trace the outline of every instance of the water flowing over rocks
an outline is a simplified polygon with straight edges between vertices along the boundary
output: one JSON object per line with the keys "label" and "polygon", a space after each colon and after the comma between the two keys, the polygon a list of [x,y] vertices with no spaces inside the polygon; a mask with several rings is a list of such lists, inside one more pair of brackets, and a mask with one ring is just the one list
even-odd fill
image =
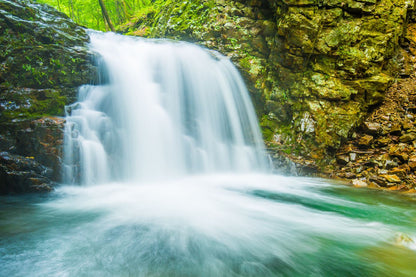
{"label": "water flowing over rocks", "polygon": [[54,182],[60,180],[60,160],[62,149],[63,128],[64,120],[54,116],[64,116],[64,105],[72,102],[76,99],[77,87],[91,81],[95,75],[95,67],[91,61],[92,54],[88,52],[87,44],[89,38],[84,29],[73,22],[65,15],[45,5],[38,4],[29,0],[0,0],[0,153],[0,194],[34,191],[49,191]]}

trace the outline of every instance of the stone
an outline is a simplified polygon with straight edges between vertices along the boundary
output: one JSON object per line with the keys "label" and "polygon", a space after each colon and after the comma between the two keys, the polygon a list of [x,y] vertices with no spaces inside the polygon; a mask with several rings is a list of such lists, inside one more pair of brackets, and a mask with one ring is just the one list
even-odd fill
{"label": "stone", "polygon": [[394,126],[393,124],[389,130],[389,133],[395,135],[401,135],[401,125],[399,123],[395,123]]}
{"label": "stone", "polygon": [[416,155],[413,155],[409,157],[408,163],[409,167],[413,170],[416,170]]}
{"label": "stone", "polygon": [[345,165],[349,163],[350,159],[348,155],[337,155],[336,159],[338,164],[343,165]]}
{"label": "stone", "polygon": [[399,177],[401,179],[406,177],[408,172],[409,171],[405,168],[401,167],[395,167],[397,168],[392,168],[389,172],[389,174],[395,175]]}
{"label": "stone", "polygon": [[354,179],[352,182],[353,186],[356,187],[368,187],[367,181],[366,183],[365,181],[358,179]]}
{"label": "stone", "polygon": [[389,153],[390,156],[399,158],[402,162],[406,162],[409,158],[407,151],[409,151],[406,144],[394,144],[390,146]]}
{"label": "stone", "polygon": [[357,157],[357,153],[353,152],[351,152],[350,154],[349,152],[349,157],[351,161],[356,161]]}
{"label": "stone", "polygon": [[411,142],[415,140],[416,140],[416,133],[414,132],[409,132],[411,133],[407,133],[403,135],[399,138],[400,142],[407,143]]}
{"label": "stone", "polygon": [[53,183],[50,179],[53,173],[51,169],[44,166],[39,163],[32,157],[25,157],[5,152],[0,152],[0,194],[22,193],[31,192],[47,192],[52,190],[51,185]]}
{"label": "stone", "polygon": [[369,180],[373,182],[378,184],[379,185],[383,185],[381,186],[385,185],[386,181],[385,179],[377,175],[370,175],[369,178]]}
{"label": "stone", "polygon": [[344,175],[344,177],[348,179],[352,179],[356,177],[356,174],[355,174],[351,172],[346,172]]}
{"label": "stone", "polygon": [[377,189],[381,188],[380,187],[379,185],[373,182],[370,182],[368,186],[368,188]]}
{"label": "stone", "polygon": [[365,147],[369,147],[374,138],[372,137],[374,136],[369,135],[365,135],[361,137],[358,142],[359,145]]}
{"label": "stone", "polygon": [[391,139],[387,137],[385,137],[377,139],[375,143],[376,145],[376,146],[380,147],[387,146],[391,141]]}
{"label": "stone", "polygon": [[391,174],[387,174],[385,175],[381,175],[380,177],[384,178],[387,182],[392,183],[400,183],[401,181],[401,180],[397,175]]}
{"label": "stone", "polygon": [[387,169],[389,169],[399,166],[398,162],[397,162],[393,160],[386,160],[384,166]]}
{"label": "stone", "polygon": [[398,245],[406,245],[413,244],[414,242],[414,240],[406,234],[402,233],[397,233],[395,237],[395,244]]}
{"label": "stone", "polygon": [[367,122],[367,121],[363,123],[364,128],[365,132],[366,132],[371,135],[378,135],[381,131],[381,124],[376,122]]}
{"label": "stone", "polygon": [[95,68],[92,64],[92,56],[87,47],[89,38],[84,28],[76,24],[65,15],[50,7],[26,0],[0,0],[0,44],[4,45],[7,51],[0,51],[0,59],[3,63],[0,67],[0,83],[6,86],[38,88],[47,88],[74,87],[89,83],[93,79]]}
{"label": "stone", "polygon": [[408,130],[413,128],[413,124],[409,121],[405,120],[407,121],[402,122],[402,126],[403,130]]}

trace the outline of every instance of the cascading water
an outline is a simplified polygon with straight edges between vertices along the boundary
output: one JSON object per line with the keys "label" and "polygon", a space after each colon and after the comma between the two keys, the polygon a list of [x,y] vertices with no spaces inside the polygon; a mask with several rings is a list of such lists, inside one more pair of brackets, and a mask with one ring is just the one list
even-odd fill
{"label": "cascading water", "polygon": [[92,34],[92,49],[101,55],[109,78],[108,84],[99,86],[85,86],[80,89],[79,102],[68,108],[65,151],[66,181],[72,183],[80,176],[82,184],[95,184],[117,180],[138,181],[146,181],[198,173],[208,173],[229,171],[236,172],[248,172],[265,169],[266,165],[262,139],[255,114],[245,86],[238,72],[228,59],[191,44],[135,39],[109,34]]}
{"label": "cascading water", "polygon": [[216,54],[189,44],[136,39],[109,34],[93,33],[91,47],[101,55],[106,73],[102,85],[80,87],[78,103],[68,107],[65,146],[65,167],[66,183],[47,196],[37,195],[29,197],[0,197],[0,276],[137,276],[141,277],[224,276],[416,276],[416,226],[416,204],[413,199],[364,189],[359,190],[320,179],[276,176],[269,173],[255,116],[245,88],[236,70],[228,60]]}

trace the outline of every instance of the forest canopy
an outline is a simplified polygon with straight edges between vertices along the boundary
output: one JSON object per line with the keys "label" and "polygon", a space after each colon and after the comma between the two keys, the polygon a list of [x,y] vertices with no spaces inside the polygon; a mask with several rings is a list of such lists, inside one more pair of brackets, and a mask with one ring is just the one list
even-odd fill
{"label": "forest canopy", "polygon": [[38,2],[50,5],[62,12],[66,14],[77,23],[86,27],[97,30],[106,31],[110,30],[114,31],[115,27],[124,23],[135,17],[137,15],[153,7],[153,5],[162,5],[164,1],[154,0],[36,0]]}

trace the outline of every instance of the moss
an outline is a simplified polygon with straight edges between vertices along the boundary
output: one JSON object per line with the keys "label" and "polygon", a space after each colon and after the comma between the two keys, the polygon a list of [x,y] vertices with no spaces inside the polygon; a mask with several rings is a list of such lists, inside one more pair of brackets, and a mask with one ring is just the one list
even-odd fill
{"label": "moss", "polygon": [[276,132],[277,126],[277,122],[269,115],[263,115],[260,120],[260,124],[264,140],[271,141],[273,140],[273,137]]}
{"label": "moss", "polygon": [[62,95],[62,90],[48,89],[10,89],[12,90],[7,90],[0,95],[0,107],[1,115],[0,122],[5,123],[18,119],[20,120],[25,119],[29,119],[38,118],[46,116],[56,115],[63,116],[64,114],[64,108],[68,103],[68,95]]}
{"label": "moss", "polygon": [[85,31],[71,21],[64,15],[46,6],[33,3],[27,0],[12,2],[0,0],[4,17],[0,20],[0,44],[5,50],[0,52],[0,84],[7,82],[12,85],[18,87],[51,88],[51,87],[68,86],[74,87],[85,83],[89,83],[93,74],[93,68],[90,64],[88,51],[86,45],[88,37]]}

